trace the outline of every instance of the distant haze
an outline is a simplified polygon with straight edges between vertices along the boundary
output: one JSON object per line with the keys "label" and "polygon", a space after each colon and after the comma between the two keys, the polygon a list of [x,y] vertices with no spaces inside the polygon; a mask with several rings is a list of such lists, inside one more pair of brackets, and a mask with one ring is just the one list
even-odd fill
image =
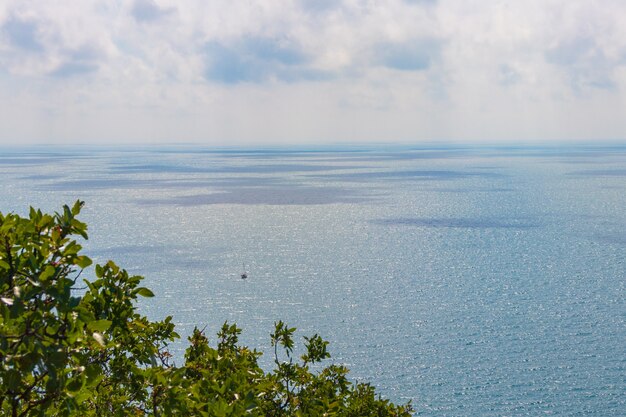
{"label": "distant haze", "polygon": [[480,1],[476,0],[336,0],[247,1],[233,0],[161,0],[75,1],[6,0],[0,3],[0,145],[41,143],[199,143],[207,145],[242,145],[374,142],[626,140],[626,3],[622,0],[585,1],[579,0]]}

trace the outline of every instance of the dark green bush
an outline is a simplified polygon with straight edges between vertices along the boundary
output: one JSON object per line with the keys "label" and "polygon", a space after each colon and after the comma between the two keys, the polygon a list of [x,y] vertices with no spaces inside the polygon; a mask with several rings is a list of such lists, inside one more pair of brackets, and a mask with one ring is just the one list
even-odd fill
{"label": "dark green bush", "polygon": [[[409,416],[411,405],[397,406],[377,396],[370,384],[354,384],[347,379],[348,370],[344,366],[330,365],[317,372],[310,371],[310,366],[329,357],[326,341],[317,335],[305,339],[306,353],[299,359],[293,357],[294,329],[279,321],[271,335],[275,368],[265,373],[256,363],[261,353],[238,344],[239,328],[226,322],[217,335],[217,346],[213,348],[204,334],[196,328],[190,337],[183,367],[171,365],[167,345],[178,337],[170,317],[154,323],[136,312],[137,297],[153,297],[151,290],[140,286],[142,276],[131,276],[111,261],[95,267],[95,280],[79,280],[92,261],[80,253],[81,247],[73,237],[87,238],[87,226],[76,218],[83,203],[78,201],[72,207],[64,206],[62,212],[50,215],[31,208],[28,219],[11,213],[0,216],[0,414],[10,416],[143,416],[147,415],[222,416]],[[84,292],[78,293],[77,287],[84,287]]]}

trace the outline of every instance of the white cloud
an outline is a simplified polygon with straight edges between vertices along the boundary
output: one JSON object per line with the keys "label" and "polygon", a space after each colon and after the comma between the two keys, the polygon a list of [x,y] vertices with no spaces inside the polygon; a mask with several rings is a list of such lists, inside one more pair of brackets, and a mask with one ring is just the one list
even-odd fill
{"label": "white cloud", "polygon": [[601,6],[582,0],[530,0],[522,3],[469,0],[312,1],[304,0],[251,2],[239,0],[121,0],[109,3],[99,0],[44,2],[32,0],[8,0],[0,8],[0,140],[47,141],[122,140],[153,141],[204,141],[211,143],[270,141],[463,140],[624,138],[626,128],[623,113],[626,80],[626,5],[618,0],[605,0]]}
{"label": "white cloud", "polygon": [[139,22],[153,22],[165,18],[174,13],[174,8],[161,7],[153,0],[135,0],[132,5],[131,10],[132,16]]}

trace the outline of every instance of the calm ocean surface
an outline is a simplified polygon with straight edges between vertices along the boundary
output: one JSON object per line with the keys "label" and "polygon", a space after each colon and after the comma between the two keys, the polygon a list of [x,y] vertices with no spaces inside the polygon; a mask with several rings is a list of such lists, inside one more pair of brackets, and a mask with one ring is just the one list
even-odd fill
{"label": "calm ocean surface", "polygon": [[[82,218],[89,223],[90,238],[84,250],[100,263],[112,259],[131,272],[146,276],[145,285],[153,289],[157,297],[141,304],[141,311],[156,320],[172,314],[181,335],[187,336],[196,325],[212,336],[226,319],[243,327],[242,343],[267,351],[274,321],[281,319],[298,328],[299,337],[319,333],[330,341],[331,360],[349,366],[355,379],[371,381],[384,396],[398,402],[412,400],[418,414],[442,416],[563,415],[626,416],[626,146],[572,147],[485,147],[227,150],[175,147],[136,149],[48,148],[0,149],[0,211],[26,214],[29,205],[52,211],[79,198],[87,202]],[[186,344],[185,339],[172,347],[179,359]],[[244,263],[250,278],[239,279]]]}

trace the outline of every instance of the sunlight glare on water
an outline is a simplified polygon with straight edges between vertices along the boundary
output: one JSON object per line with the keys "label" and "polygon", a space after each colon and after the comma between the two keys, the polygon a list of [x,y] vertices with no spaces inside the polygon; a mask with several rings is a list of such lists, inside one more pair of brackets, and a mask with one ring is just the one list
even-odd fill
{"label": "sunlight glare on water", "polygon": [[[243,327],[242,343],[267,351],[273,323],[280,319],[297,328],[299,336],[318,333],[330,341],[331,360],[350,366],[354,378],[371,381],[385,397],[398,401],[412,400],[417,412],[426,415],[623,415],[626,408],[626,293],[626,147],[525,148],[450,148],[229,151],[190,148],[62,150],[43,152],[25,148],[0,151],[0,211],[26,213],[29,205],[52,211],[79,198],[87,202],[82,219],[88,223],[90,238],[84,249],[99,263],[111,258],[131,272],[142,275],[157,297],[141,302],[140,311],[157,320],[171,314],[183,339],[171,347],[179,362],[194,325],[213,335],[226,319]],[[244,267],[250,278],[239,279]]]}

